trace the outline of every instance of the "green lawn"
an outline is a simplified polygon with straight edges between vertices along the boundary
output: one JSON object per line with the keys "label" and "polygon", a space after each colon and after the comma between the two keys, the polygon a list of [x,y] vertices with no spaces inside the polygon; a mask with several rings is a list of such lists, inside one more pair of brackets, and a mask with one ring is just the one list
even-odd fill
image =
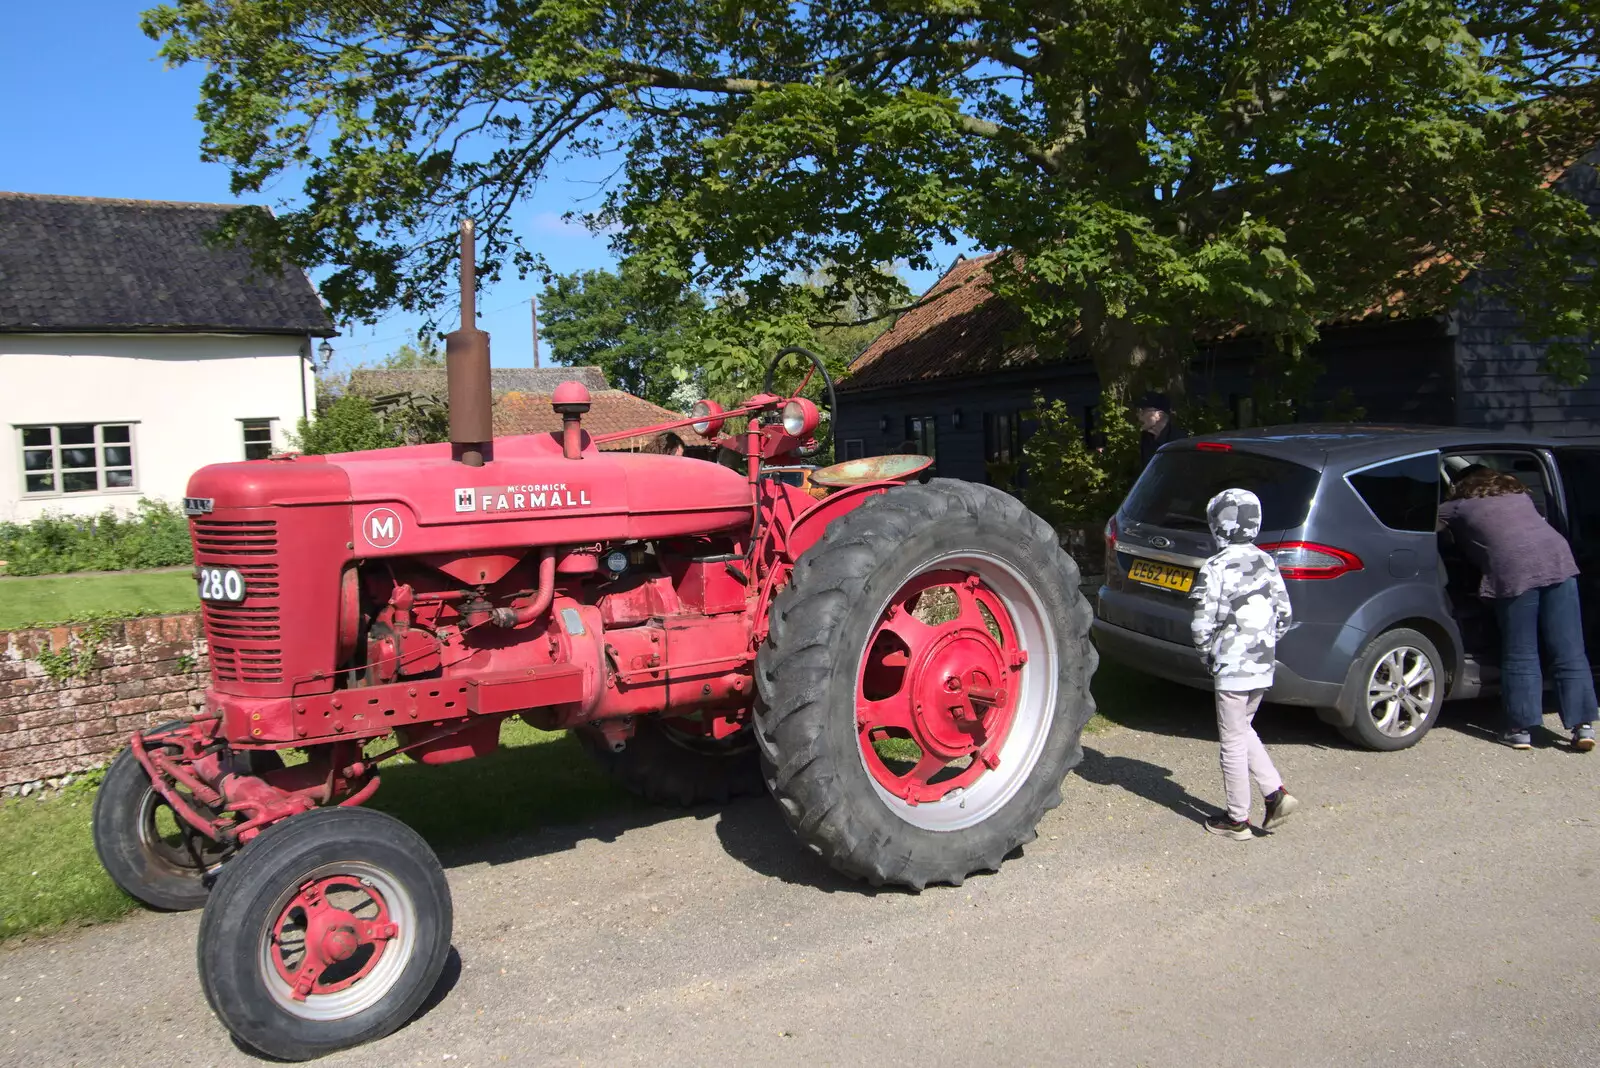
{"label": "green lawn", "polygon": [[[483,840],[530,832],[546,826],[574,824],[641,805],[601,773],[571,735],[538,731],[513,718],[502,729],[502,749],[484,758],[430,768],[397,758],[387,765],[372,807],[389,812],[418,830],[446,859]],[[109,920],[137,907],[102,873],[89,836],[94,781],[85,780],[42,802],[31,797],[0,801],[0,940],[27,933]],[[1094,690],[1102,712],[1086,728],[1092,733],[1153,708],[1168,709],[1184,692],[1108,663],[1097,674]],[[887,759],[904,757],[895,744],[887,741]]]}
{"label": "green lawn", "polygon": [[[602,774],[570,735],[537,730],[510,719],[502,730],[502,749],[485,758],[429,768],[396,757],[386,768],[371,807],[391,813],[419,831],[444,856],[485,839],[529,832],[548,825],[573,823],[629,808],[637,802]],[[0,941],[22,934],[110,920],[138,907],[106,877],[93,851],[90,824],[95,776],[41,801],[34,797],[0,800]]]}
{"label": "green lawn", "polygon": [[123,615],[149,615],[192,611],[198,608],[196,582],[188,569],[173,571],[121,573],[0,579],[0,631],[38,622],[60,623]]}

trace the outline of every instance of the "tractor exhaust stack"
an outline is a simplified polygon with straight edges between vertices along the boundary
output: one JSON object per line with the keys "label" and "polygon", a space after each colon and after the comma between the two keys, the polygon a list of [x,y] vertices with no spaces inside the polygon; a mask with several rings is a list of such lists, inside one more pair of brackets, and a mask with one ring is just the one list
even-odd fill
{"label": "tractor exhaust stack", "polygon": [[493,440],[489,335],[475,326],[475,254],[473,222],[469,219],[462,219],[460,250],[461,327],[445,335],[450,438],[454,459],[473,467],[482,466]]}

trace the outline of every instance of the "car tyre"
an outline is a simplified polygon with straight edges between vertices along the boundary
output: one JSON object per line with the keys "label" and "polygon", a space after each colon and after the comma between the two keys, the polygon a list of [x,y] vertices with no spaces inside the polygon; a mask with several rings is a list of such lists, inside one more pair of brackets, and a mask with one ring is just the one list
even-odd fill
{"label": "car tyre", "polygon": [[1444,700],[1447,683],[1443,660],[1434,642],[1418,630],[1402,627],[1387,631],[1371,641],[1351,665],[1340,699],[1338,719],[1349,722],[1339,728],[1345,738],[1355,744],[1374,751],[1397,751],[1415,745],[1435,723]]}

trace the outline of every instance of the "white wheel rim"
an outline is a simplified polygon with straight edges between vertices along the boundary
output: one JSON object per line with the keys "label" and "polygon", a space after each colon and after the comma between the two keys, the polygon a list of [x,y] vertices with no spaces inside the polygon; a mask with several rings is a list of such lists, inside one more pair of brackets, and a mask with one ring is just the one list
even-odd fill
{"label": "white wheel rim", "polygon": [[1385,654],[1374,666],[1367,684],[1367,714],[1378,731],[1388,737],[1401,738],[1414,734],[1424,726],[1433,709],[1436,695],[1437,679],[1431,660],[1422,650],[1411,646],[1400,646]]}
{"label": "white wheel rim", "polygon": [[[885,806],[907,824],[926,830],[948,832],[964,830],[986,821],[1011,801],[1030,777],[1038,762],[1054,722],[1057,700],[1059,651],[1054,628],[1035,590],[1009,563],[989,554],[970,550],[935,555],[918,564],[876,607],[871,618],[879,619],[901,587],[928,571],[951,570],[976,574],[1003,603],[1029,660],[1014,670],[1019,689],[1015,713],[999,754],[999,765],[985,772],[970,787],[954,790],[938,800],[912,804],[888,790],[873,774],[859,745],[854,746],[864,774]],[[863,645],[855,663],[863,663],[868,651]]]}
{"label": "white wheel rim", "polygon": [[[373,1007],[390,993],[413,956],[417,937],[417,911],[411,894],[389,872],[365,862],[350,861],[325,865],[297,877],[280,895],[265,916],[257,961],[262,982],[276,1004],[290,1014],[307,1021],[330,1022],[352,1017]],[[391,920],[399,932],[384,945],[382,955],[371,971],[347,988],[324,994],[311,993],[302,1000],[295,1000],[291,985],[282,977],[273,959],[273,931],[277,921],[307,882],[331,876],[346,876],[368,887],[383,898]]]}

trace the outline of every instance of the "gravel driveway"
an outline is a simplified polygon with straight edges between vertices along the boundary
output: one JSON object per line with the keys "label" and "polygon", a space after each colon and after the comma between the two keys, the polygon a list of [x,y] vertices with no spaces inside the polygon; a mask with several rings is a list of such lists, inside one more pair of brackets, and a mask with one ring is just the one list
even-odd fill
{"label": "gravel driveway", "polygon": [[[389,1040],[324,1059],[324,1065],[911,1064],[1582,1066],[1600,1065],[1600,752],[1582,757],[1554,747],[1521,754],[1496,746],[1457,709],[1416,750],[1388,755],[1351,750],[1300,711],[1266,709],[1258,725],[1305,809],[1276,834],[1240,844],[1204,834],[1199,823],[1222,791],[1203,696],[1165,689],[1170,708],[1086,737],[1086,759],[1036,841],[995,875],[917,895],[868,891],[834,877],[800,849],[765,799],[688,815],[661,811],[499,843],[491,851],[446,858],[456,901],[455,959],[425,1013]],[[199,916],[142,914],[122,923],[0,950],[0,1062],[11,1065],[261,1065],[233,1045],[206,1008],[194,975],[193,942]]]}

